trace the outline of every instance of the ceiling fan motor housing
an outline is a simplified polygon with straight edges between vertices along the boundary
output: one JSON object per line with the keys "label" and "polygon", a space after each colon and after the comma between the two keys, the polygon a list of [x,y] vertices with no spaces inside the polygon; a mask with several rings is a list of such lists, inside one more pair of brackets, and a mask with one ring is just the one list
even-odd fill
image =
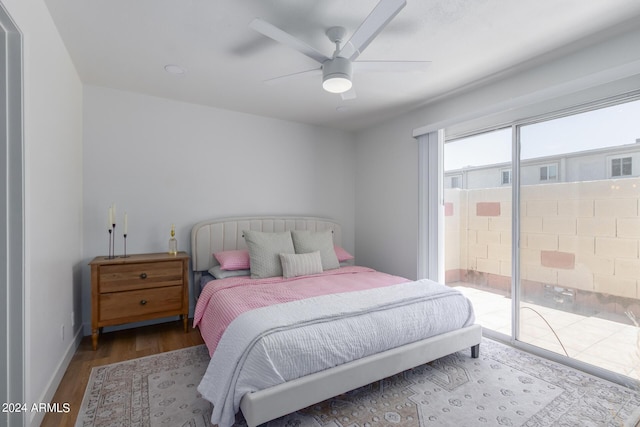
{"label": "ceiling fan motor housing", "polygon": [[340,57],[335,57],[324,62],[322,67],[323,73],[323,88],[328,91],[334,93],[341,93],[350,89],[352,85],[351,81],[352,73],[352,62],[346,58]]}

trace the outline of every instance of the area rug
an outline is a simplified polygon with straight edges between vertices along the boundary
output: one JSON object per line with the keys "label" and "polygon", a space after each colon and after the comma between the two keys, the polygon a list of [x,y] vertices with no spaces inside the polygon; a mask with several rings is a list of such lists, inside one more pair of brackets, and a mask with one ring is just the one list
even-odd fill
{"label": "area rug", "polygon": [[[483,339],[479,359],[471,359],[469,351],[459,352],[344,394],[268,423],[267,427],[302,427],[451,426],[640,426],[640,391],[621,386],[487,339]],[[210,360],[204,345],[94,368],[91,375],[75,427],[146,426],[210,427],[211,404],[200,397],[196,388]],[[236,422],[237,427],[247,426],[240,413]]]}

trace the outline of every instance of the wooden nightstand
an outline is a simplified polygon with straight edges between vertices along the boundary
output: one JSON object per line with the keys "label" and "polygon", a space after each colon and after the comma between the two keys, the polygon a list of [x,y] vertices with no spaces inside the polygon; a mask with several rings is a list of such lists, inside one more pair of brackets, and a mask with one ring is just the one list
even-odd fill
{"label": "wooden nightstand", "polygon": [[174,256],[166,253],[140,254],[110,259],[104,256],[94,258],[89,264],[91,268],[92,298],[92,338],[93,350],[97,349],[98,336],[103,327],[158,318],[180,315],[184,325],[184,331],[188,332],[189,293],[188,288],[188,253],[180,252]]}

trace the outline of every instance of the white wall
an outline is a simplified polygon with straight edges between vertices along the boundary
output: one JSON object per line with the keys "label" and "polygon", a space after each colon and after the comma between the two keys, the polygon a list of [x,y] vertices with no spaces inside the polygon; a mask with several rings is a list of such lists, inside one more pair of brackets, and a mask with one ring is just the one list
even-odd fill
{"label": "white wall", "polygon": [[411,120],[401,118],[362,132],[357,135],[356,166],[356,243],[357,263],[389,273],[413,279],[417,277],[418,213],[418,145],[410,132],[415,126]]}
{"label": "white wall", "polygon": [[[3,0],[4,5],[23,35],[24,47],[24,111],[25,229],[25,395],[26,403],[49,402],[68,363],[75,350],[80,326],[80,263],[82,256],[82,85],[43,1]],[[44,414],[30,413],[26,415],[31,425],[38,425]],[[72,328],[72,312],[77,314]],[[66,330],[62,339],[62,326]]]}
{"label": "white wall", "polygon": [[[83,232],[85,264],[108,251],[107,210],[110,203],[116,202],[119,226],[116,226],[116,254],[122,254],[122,215],[126,209],[128,216],[127,253],[166,251],[171,223],[175,223],[180,250],[190,251],[190,229],[195,223],[210,218],[243,215],[312,215],[335,219],[343,225],[343,246],[350,251],[354,250],[355,147],[352,134],[326,128],[301,124],[93,86],[84,86],[84,228]],[[90,280],[88,267],[84,265],[83,296],[85,334],[90,333]]]}
{"label": "white wall", "polygon": [[636,24],[599,42],[572,52],[564,50],[550,54],[548,63],[540,63],[534,68],[521,71],[513,70],[498,77],[492,82],[445,97],[441,100],[356,134],[356,249],[359,263],[387,272],[411,278],[417,276],[418,184],[418,148],[412,133],[417,129],[424,133],[444,128],[461,133],[483,127],[511,121],[639,89],[640,82],[640,29]]}

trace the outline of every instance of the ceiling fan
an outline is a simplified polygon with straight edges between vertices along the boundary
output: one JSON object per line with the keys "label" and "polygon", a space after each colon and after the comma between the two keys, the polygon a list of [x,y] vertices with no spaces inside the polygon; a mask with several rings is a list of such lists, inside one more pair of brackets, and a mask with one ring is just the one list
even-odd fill
{"label": "ceiling fan", "polygon": [[352,72],[391,72],[424,71],[430,63],[429,61],[355,61],[364,50],[384,28],[406,5],[406,0],[380,0],[373,10],[352,35],[350,39],[345,42],[346,29],[342,27],[330,27],[326,33],[331,42],[335,44],[335,52],[329,57],[279,28],[259,18],[250,21],[249,27],[265,36],[290,47],[320,63],[320,67],[266,80],[265,82],[273,84],[296,78],[318,75],[322,75],[323,82],[322,86],[328,92],[341,94],[343,99],[355,99],[355,92],[352,86]]}

